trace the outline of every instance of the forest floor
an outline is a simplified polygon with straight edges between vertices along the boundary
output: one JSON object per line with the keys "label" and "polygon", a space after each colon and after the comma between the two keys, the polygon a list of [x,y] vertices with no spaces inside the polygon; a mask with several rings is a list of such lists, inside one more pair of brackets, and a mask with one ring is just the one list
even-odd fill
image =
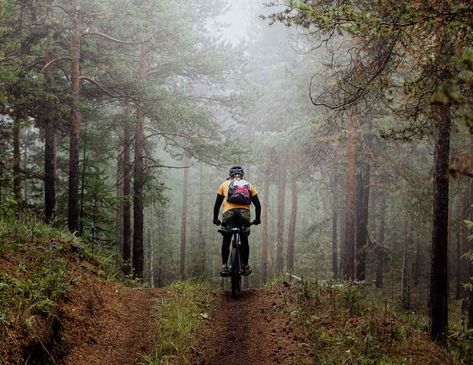
{"label": "forest floor", "polygon": [[41,226],[0,224],[0,365],[79,365],[198,364],[202,365],[231,364],[408,364],[456,364],[451,355],[430,341],[426,331],[389,308],[380,307],[366,298],[369,292],[351,283],[322,283],[316,280],[294,283],[280,282],[271,287],[243,290],[239,298],[233,299],[225,290],[213,290],[207,285],[196,282],[181,282],[162,289],[127,287],[110,277],[96,257],[86,254],[75,238]]}

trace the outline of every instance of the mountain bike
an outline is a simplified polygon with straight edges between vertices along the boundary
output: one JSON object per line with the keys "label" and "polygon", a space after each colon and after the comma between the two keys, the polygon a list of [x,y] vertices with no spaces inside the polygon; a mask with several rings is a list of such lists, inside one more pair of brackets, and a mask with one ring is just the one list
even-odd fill
{"label": "mountain bike", "polygon": [[232,246],[227,262],[227,266],[229,267],[230,273],[229,275],[231,279],[231,294],[233,298],[237,298],[238,295],[241,291],[241,285],[242,267],[240,250],[241,244],[241,238],[240,236],[242,232],[246,232],[249,228],[249,226],[235,227],[231,227],[221,226],[223,227],[218,231],[223,234],[232,233],[233,237],[232,242]]}

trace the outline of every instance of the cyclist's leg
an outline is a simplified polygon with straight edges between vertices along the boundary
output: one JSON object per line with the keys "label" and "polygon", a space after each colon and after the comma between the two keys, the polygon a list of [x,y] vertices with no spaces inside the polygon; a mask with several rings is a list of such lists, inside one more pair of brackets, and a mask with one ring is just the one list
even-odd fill
{"label": "cyclist's leg", "polygon": [[240,248],[242,263],[244,265],[248,265],[249,255],[249,249],[248,234],[243,233],[240,235],[241,245],[241,250]]}
{"label": "cyclist's leg", "polygon": [[[221,251],[222,259],[222,265],[226,265],[230,251],[230,245],[232,237],[231,233],[227,234],[223,234],[222,247]],[[229,226],[231,223],[233,215],[232,210],[231,210],[224,212],[222,216],[222,225],[225,226]]]}
{"label": "cyclist's leg", "polygon": [[224,234],[223,236],[221,252],[222,258],[222,264],[225,265],[226,265],[230,251],[230,244],[232,237],[230,233],[230,235]]}

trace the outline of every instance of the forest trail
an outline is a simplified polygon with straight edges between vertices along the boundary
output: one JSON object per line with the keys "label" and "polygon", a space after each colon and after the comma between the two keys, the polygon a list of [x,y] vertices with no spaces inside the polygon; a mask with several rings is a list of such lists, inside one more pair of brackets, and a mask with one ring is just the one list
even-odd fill
{"label": "forest trail", "polygon": [[279,287],[270,289],[256,289],[244,290],[238,299],[233,299],[228,291],[216,291],[215,304],[209,320],[201,326],[199,337],[194,356],[190,363],[204,365],[231,364],[257,364],[261,365],[270,364],[312,364],[312,356],[311,349],[306,340],[304,332],[292,318],[290,312],[291,308],[288,296],[292,293],[290,288]]}

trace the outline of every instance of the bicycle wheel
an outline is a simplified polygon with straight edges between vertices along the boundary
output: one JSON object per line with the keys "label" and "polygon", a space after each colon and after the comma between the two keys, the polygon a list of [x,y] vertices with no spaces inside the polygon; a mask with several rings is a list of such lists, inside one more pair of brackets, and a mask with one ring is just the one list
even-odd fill
{"label": "bicycle wheel", "polygon": [[231,294],[233,298],[236,298],[241,290],[241,277],[240,270],[239,255],[238,251],[236,247],[235,247],[233,248],[232,249],[232,261],[231,282]]}

